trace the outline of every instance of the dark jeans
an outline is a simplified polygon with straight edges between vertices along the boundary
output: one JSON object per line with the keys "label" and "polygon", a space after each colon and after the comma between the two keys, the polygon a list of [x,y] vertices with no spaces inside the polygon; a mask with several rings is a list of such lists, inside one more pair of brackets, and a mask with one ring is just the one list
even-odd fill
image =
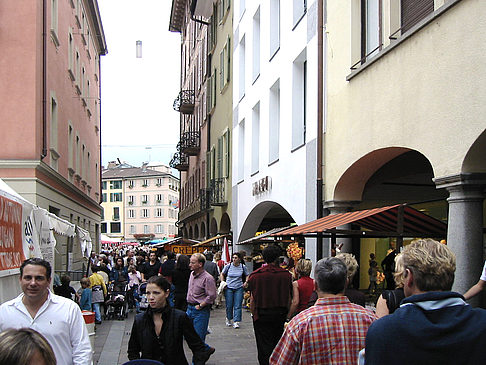
{"label": "dark jeans", "polygon": [[272,353],[284,331],[284,325],[287,312],[283,309],[275,309],[275,311],[266,309],[264,314],[260,310],[259,312],[258,320],[254,321],[253,324],[258,354],[258,360],[260,365],[269,365],[269,359]]}

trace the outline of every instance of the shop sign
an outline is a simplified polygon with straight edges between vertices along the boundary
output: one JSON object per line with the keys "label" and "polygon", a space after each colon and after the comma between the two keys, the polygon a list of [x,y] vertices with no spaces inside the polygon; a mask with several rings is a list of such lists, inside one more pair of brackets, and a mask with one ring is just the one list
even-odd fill
{"label": "shop sign", "polygon": [[253,196],[262,194],[263,193],[271,190],[271,177],[267,176],[257,181],[252,184],[252,194]]}
{"label": "shop sign", "polygon": [[170,251],[171,251],[176,254],[191,255],[195,253],[203,253],[207,248],[208,250],[208,246],[196,246],[196,247],[188,245],[170,245],[169,247]]}

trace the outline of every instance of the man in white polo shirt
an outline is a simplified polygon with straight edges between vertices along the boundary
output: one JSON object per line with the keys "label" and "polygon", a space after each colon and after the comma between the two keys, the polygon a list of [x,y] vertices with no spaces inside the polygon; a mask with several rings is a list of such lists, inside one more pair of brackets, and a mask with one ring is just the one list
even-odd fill
{"label": "man in white polo shirt", "polygon": [[44,335],[52,347],[55,354],[58,365],[72,365],[91,364],[92,358],[92,351],[87,330],[81,311],[74,301],[53,294],[49,289],[51,278],[51,267],[48,261],[37,258],[32,258],[24,261],[20,268],[20,285],[23,292],[16,298],[5,303],[0,306],[0,332],[10,328],[20,329],[18,328],[29,327]]}

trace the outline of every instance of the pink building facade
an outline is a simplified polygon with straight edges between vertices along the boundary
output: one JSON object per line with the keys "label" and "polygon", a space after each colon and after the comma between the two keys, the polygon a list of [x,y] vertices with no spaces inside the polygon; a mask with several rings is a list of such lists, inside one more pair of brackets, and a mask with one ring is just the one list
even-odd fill
{"label": "pink building facade", "polygon": [[[95,244],[99,242],[101,207],[100,164],[100,56],[108,53],[96,0],[15,0],[0,3],[0,48],[0,96],[3,101],[0,116],[2,131],[0,135],[0,177],[25,198],[59,216],[89,231]],[[62,237],[58,242],[56,261],[56,269],[64,269],[67,265],[74,269],[81,258],[74,242]]]}

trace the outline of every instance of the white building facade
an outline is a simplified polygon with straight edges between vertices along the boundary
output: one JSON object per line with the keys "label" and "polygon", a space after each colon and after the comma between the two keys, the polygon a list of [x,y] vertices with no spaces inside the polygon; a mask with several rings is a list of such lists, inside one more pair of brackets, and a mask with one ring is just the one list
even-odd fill
{"label": "white building facade", "polygon": [[[254,236],[258,232],[295,223],[301,224],[317,218],[316,186],[317,172],[318,42],[318,1],[306,1],[302,0],[286,1],[275,0],[247,1],[235,1],[233,25],[234,32],[233,57],[233,184],[233,206],[232,219],[233,236],[236,243]],[[308,244],[306,257],[315,258],[315,245]]]}

